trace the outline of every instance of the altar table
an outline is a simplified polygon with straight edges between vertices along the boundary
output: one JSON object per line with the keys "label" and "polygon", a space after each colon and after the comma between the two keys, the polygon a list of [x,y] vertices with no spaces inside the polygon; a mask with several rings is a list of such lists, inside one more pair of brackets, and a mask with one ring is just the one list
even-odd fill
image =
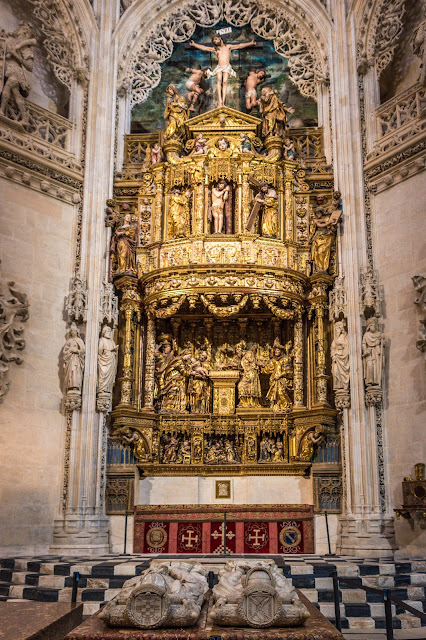
{"label": "altar table", "polygon": [[[165,505],[135,506],[133,553],[158,554],[224,554],[226,536],[226,552],[232,554],[305,554],[314,553],[313,506],[309,505],[216,505]],[[226,513],[226,535],[224,521]]]}

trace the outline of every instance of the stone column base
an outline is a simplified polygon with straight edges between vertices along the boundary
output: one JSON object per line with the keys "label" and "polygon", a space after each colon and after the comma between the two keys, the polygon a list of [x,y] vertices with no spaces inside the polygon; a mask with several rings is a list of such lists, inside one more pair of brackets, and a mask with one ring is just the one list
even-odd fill
{"label": "stone column base", "polygon": [[339,518],[338,537],[336,547],[336,552],[343,555],[350,555],[362,557],[392,557],[397,547],[395,540],[394,522],[392,518],[386,517],[382,517],[376,514],[366,515],[360,516],[343,516]]}
{"label": "stone column base", "polygon": [[57,555],[93,557],[109,553],[109,518],[105,516],[100,516],[88,515],[84,516],[78,515],[68,515],[63,518],[55,519],[54,526],[53,542],[50,548],[50,553]]}

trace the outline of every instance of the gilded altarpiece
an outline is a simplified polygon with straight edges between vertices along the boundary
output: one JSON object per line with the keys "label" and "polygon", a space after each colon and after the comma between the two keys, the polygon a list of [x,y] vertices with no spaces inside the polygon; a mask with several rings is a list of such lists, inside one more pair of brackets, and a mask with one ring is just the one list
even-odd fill
{"label": "gilded altarpiece", "polygon": [[111,424],[111,440],[130,448],[142,475],[309,475],[315,450],[331,437],[336,439],[336,412],[332,404],[328,291],[337,273],[336,236],[342,206],[323,153],[322,130],[316,127],[288,129],[284,135],[268,132],[261,119],[224,106],[180,122],[180,130],[167,129],[157,134],[126,135],[124,167],[114,184],[114,199],[108,202],[107,223],[112,229],[110,274],[119,295],[119,366]]}

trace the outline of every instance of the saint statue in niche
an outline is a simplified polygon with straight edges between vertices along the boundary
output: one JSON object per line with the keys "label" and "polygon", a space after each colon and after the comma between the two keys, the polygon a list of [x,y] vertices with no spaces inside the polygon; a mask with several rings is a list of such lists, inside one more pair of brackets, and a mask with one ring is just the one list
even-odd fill
{"label": "saint statue in niche", "polygon": [[221,234],[223,231],[224,221],[226,234],[232,233],[232,206],[230,196],[230,187],[224,179],[220,179],[217,185],[212,187],[211,195],[212,201],[211,211],[209,216],[209,220],[213,220],[213,234]]}
{"label": "saint statue in niche", "polygon": [[85,356],[85,345],[79,333],[77,325],[73,322],[70,327],[70,335],[63,348],[64,386],[66,391],[74,390],[80,392],[82,386],[84,366]]}
{"label": "saint statue in niche", "polygon": [[111,393],[113,388],[117,369],[117,358],[118,346],[111,337],[112,332],[110,327],[108,325],[104,325],[102,329],[98,347],[98,393],[100,392]]}
{"label": "saint statue in niche", "polygon": [[379,329],[377,317],[368,317],[366,331],[362,340],[362,351],[363,369],[365,384],[369,386],[380,386],[382,377],[383,363],[384,335]]}
{"label": "saint statue in niche", "polygon": [[213,71],[207,70],[207,77],[217,76],[218,107],[224,106],[227,92],[227,84],[229,76],[235,77],[236,73],[230,63],[231,51],[241,49],[256,45],[256,41],[251,41],[246,43],[234,44],[226,44],[220,35],[214,35],[212,39],[213,46],[207,46],[198,44],[191,40],[190,45],[200,50],[213,53],[217,56],[218,64]]}
{"label": "saint statue in niche", "polygon": [[328,272],[330,264],[331,251],[334,244],[337,231],[337,225],[340,219],[341,211],[338,207],[338,202],[336,195],[341,195],[336,192],[335,196],[335,202],[326,205],[324,195],[317,195],[316,198],[317,205],[314,210],[314,214],[310,229],[311,259],[313,272]]}
{"label": "saint statue in niche", "polygon": [[168,229],[168,237],[173,238],[186,237],[189,233],[189,202],[188,193],[181,193],[179,187],[173,187],[169,202]]}
{"label": "saint statue in niche", "polygon": [[136,236],[137,230],[136,225],[132,220],[132,214],[128,211],[124,217],[123,225],[118,226],[112,239],[111,248],[112,255],[116,264],[116,273],[136,272],[135,252],[136,248]]}

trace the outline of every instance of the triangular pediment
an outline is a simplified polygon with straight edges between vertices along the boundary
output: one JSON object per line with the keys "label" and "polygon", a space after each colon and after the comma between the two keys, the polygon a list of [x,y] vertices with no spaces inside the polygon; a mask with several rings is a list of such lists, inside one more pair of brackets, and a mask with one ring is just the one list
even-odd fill
{"label": "triangular pediment", "polygon": [[196,134],[201,132],[205,134],[216,134],[220,132],[256,132],[261,124],[261,120],[255,117],[236,110],[229,107],[223,106],[215,109],[206,113],[201,114],[189,120],[186,125],[190,133]]}

